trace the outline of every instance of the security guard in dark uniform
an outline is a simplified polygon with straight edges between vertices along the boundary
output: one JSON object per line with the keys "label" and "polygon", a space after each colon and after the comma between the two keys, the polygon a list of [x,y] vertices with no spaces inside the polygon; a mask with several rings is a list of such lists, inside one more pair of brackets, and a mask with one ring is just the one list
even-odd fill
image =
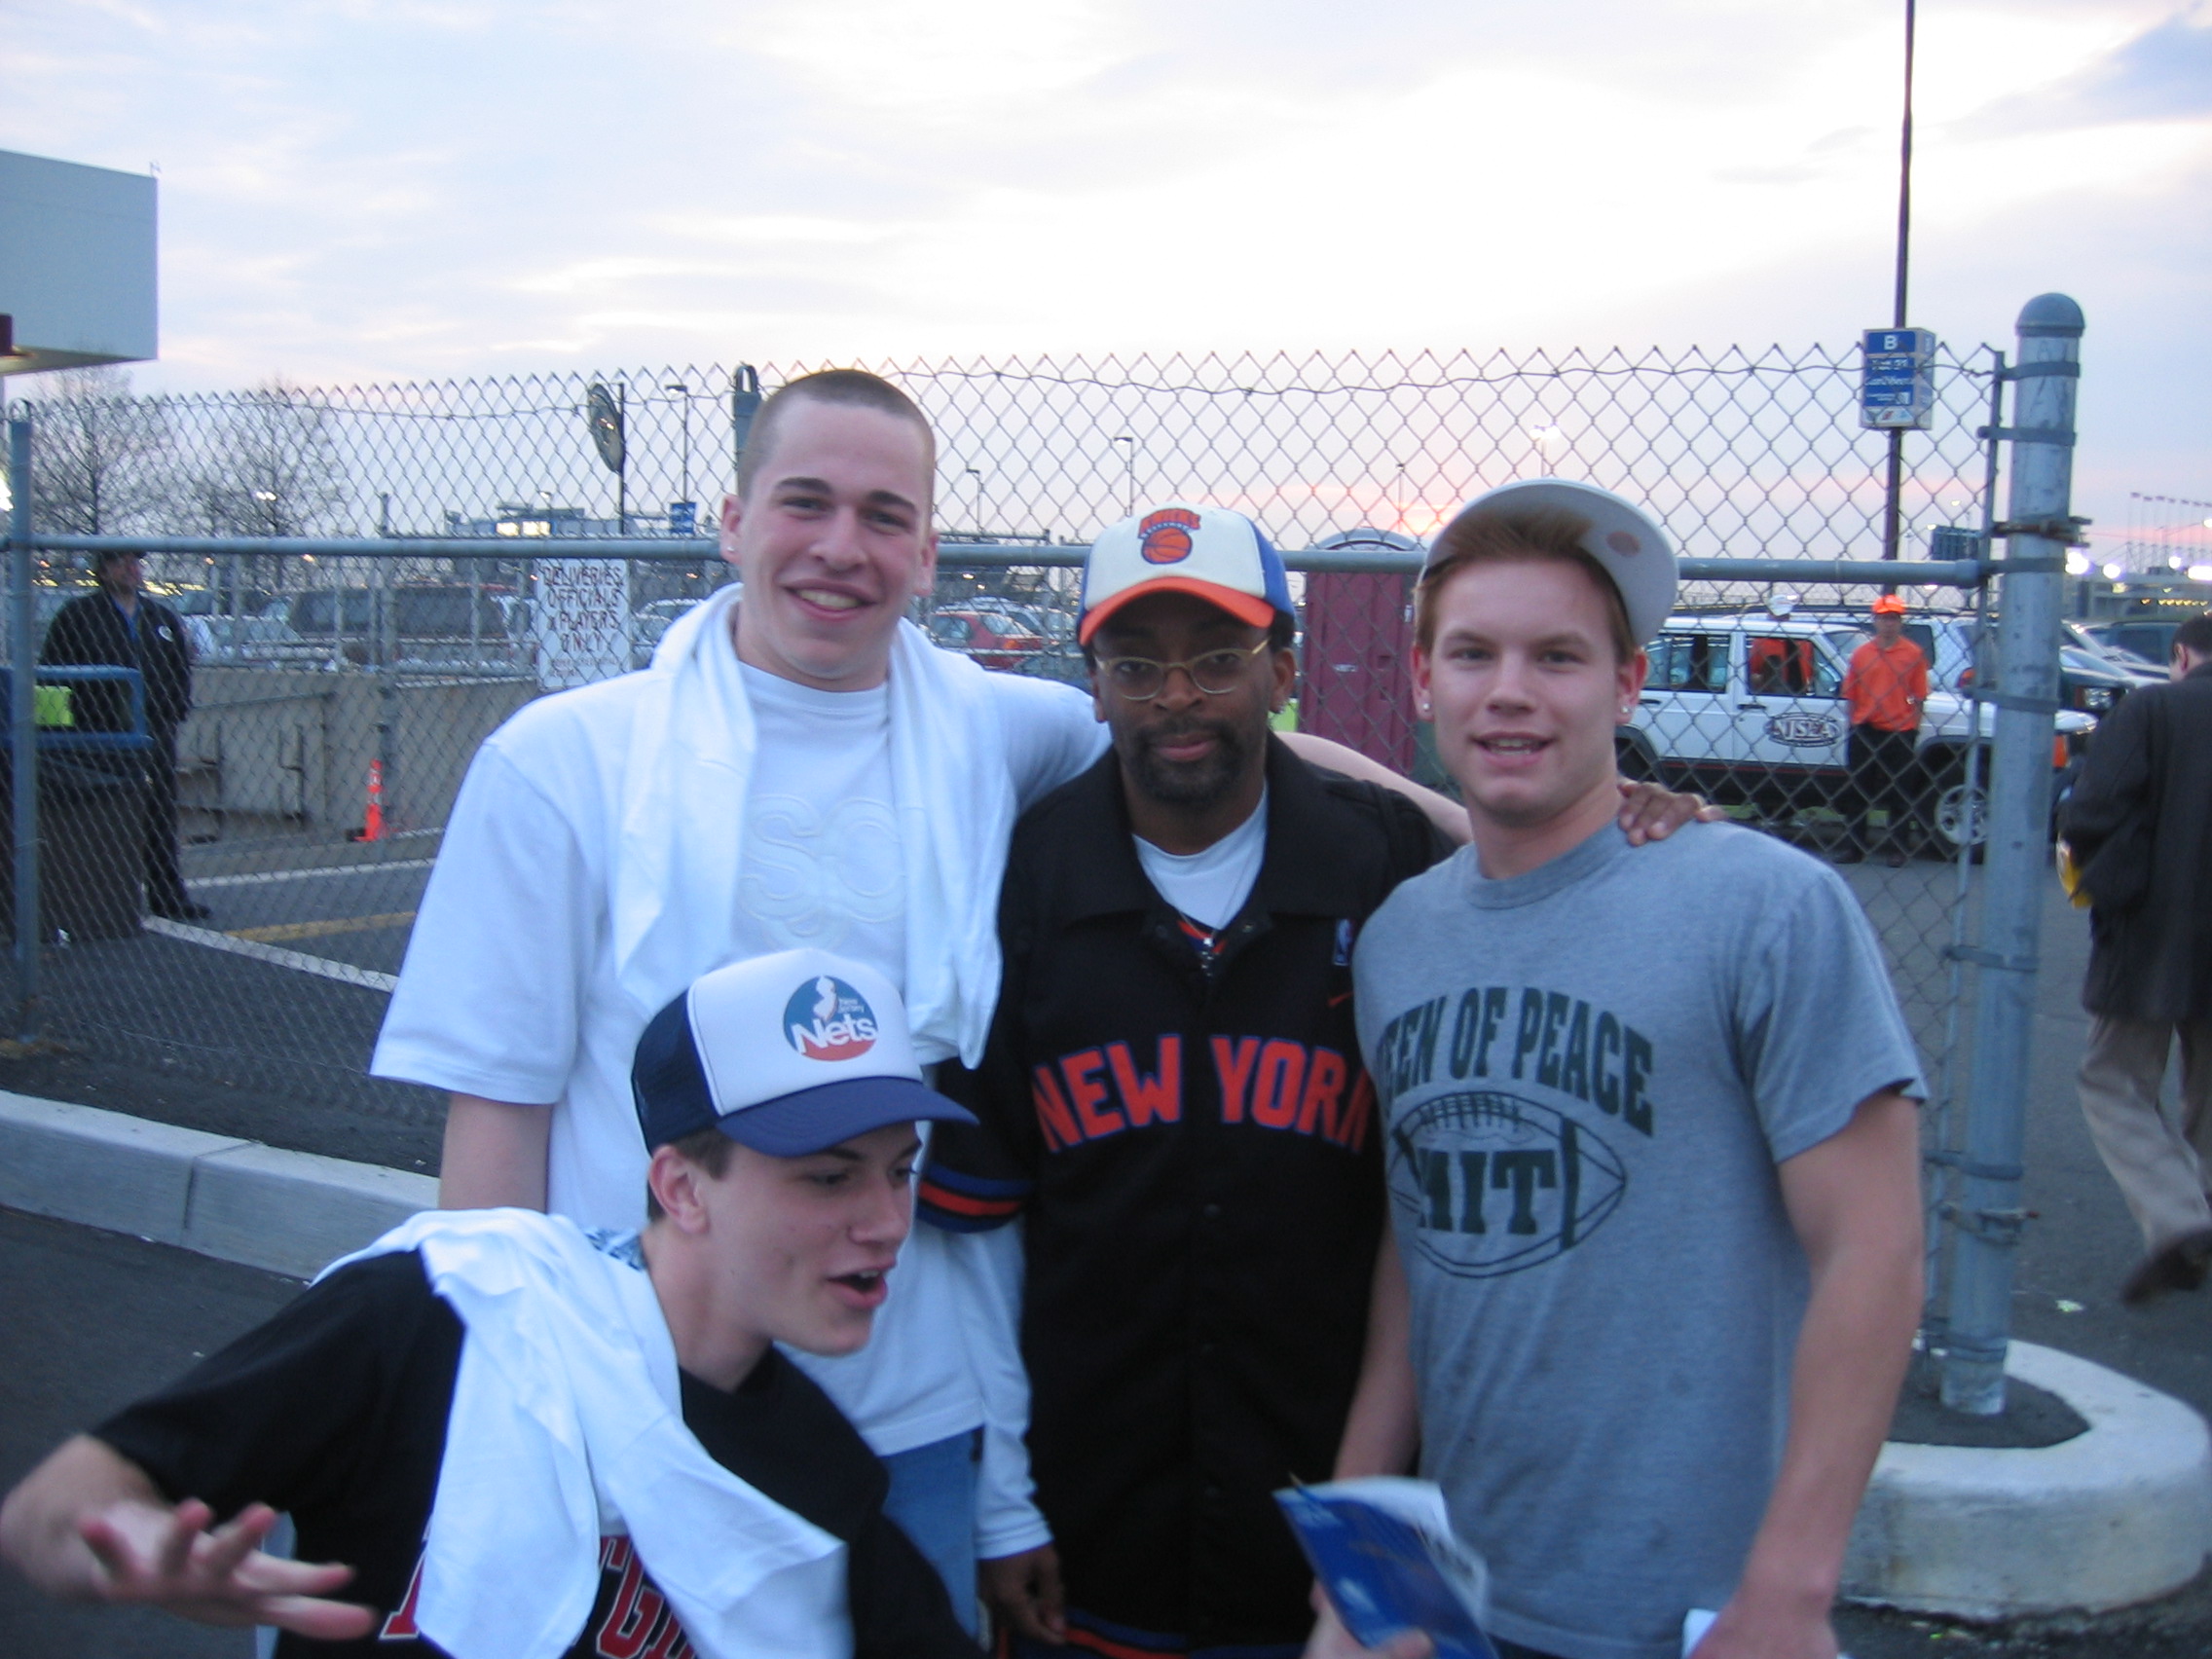
{"label": "security guard in dark uniform", "polygon": [[961,1231],[1024,1220],[1022,1351],[1032,1389],[1029,1455],[1053,1548],[984,1566],[984,1591],[1019,1651],[1059,1641],[1120,1659],[1238,1648],[1246,1658],[1298,1652],[1310,1627],[1309,1575],[1270,1493],[1293,1479],[1328,1479],[1358,1371],[1382,1206],[1381,1126],[1352,1024],[1349,959],[1357,929],[1393,887],[1448,850],[1420,810],[1398,794],[1312,769],[1267,732],[1294,681],[1290,602],[1279,561],[1248,520],[1218,508],[1168,506],[1113,527],[1093,547],[1080,631],[1114,751],[1032,810],[1014,831],[1002,897],[1003,990],[985,1058],[973,1074],[946,1066],[940,1084],[977,1113],[981,1127],[940,1128],[920,1191],[924,1217]]}
{"label": "security guard in dark uniform", "polygon": [[[48,665],[127,667],[138,670],[142,676],[146,722],[152,745],[145,755],[147,790],[144,845],[146,903],[152,914],[175,920],[203,920],[210,911],[187,895],[178,863],[176,732],[192,707],[192,654],[184,623],[175,611],[143,595],[144,563],[137,553],[105,552],[96,556],[94,571],[100,591],[69,602],[53,617],[39,658]],[[130,724],[128,689],[124,686],[90,683],[73,687],[73,718],[79,728],[125,731]]]}

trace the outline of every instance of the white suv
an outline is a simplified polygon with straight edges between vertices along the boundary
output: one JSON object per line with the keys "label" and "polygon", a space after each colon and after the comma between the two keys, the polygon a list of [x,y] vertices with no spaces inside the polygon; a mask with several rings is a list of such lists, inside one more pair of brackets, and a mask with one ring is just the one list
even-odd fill
{"label": "white suv", "polygon": [[[1754,817],[1778,826],[1812,825],[1851,810],[1848,772],[1849,711],[1841,690],[1850,656],[1868,635],[1839,616],[1779,617],[1761,613],[1689,613],[1674,615],[1650,647],[1650,672],[1634,720],[1618,737],[1623,773],[1700,791],[1721,805],[1749,807]],[[1920,773],[1913,783],[1914,816],[1932,849],[1946,857],[1986,839],[1987,744],[1995,732],[1995,710],[1982,704],[1977,724],[1984,753],[1971,782],[1968,763],[1976,732],[1975,704],[1952,691],[1932,688],[1919,733]],[[2077,711],[2060,712],[2052,764],[2063,774],[2080,758],[2095,720]]]}

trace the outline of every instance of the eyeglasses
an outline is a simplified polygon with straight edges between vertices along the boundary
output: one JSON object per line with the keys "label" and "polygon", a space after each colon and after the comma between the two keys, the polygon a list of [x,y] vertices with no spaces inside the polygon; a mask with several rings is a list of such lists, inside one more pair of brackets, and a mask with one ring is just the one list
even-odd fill
{"label": "eyeglasses", "polygon": [[1164,662],[1134,656],[1100,658],[1097,665],[1109,684],[1124,699],[1140,702],[1152,700],[1162,693],[1170,671],[1182,669],[1200,692],[1210,695],[1224,695],[1239,688],[1248,663],[1269,648],[1270,642],[1265,640],[1248,648],[1221,648],[1186,661]]}

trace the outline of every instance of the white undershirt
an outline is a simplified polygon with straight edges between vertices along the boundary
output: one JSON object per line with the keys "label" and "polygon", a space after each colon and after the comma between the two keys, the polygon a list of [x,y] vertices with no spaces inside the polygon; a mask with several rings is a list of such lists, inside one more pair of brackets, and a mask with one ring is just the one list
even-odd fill
{"label": "white undershirt", "polygon": [[1240,912],[1256,881],[1266,851],[1266,790],[1259,803],[1244,823],[1210,846],[1193,855],[1170,854],[1140,836],[1133,837],[1140,865],[1161,896],[1185,916],[1208,929],[1222,928]]}
{"label": "white undershirt", "polygon": [[741,664],[739,668],[757,731],[741,848],[735,954],[748,956],[802,947],[824,948],[870,963],[902,985],[905,962],[903,871],[893,802],[888,684],[858,691],[824,691]]}

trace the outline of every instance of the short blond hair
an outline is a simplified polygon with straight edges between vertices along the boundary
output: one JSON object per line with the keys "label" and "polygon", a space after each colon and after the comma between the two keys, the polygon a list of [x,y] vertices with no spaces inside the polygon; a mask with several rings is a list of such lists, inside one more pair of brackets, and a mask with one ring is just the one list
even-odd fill
{"label": "short blond hair", "polygon": [[1600,593],[1605,608],[1610,641],[1618,663],[1631,661],[1638,649],[1621,592],[1599,560],[1582,544],[1593,529],[1590,519],[1556,507],[1517,513],[1472,513],[1456,520],[1439,535],[1419,580],[1416,595],[1417,643],[1423,651],[1434,650],[1438,605],[1443,588],[1459,572],[1481,563],[1561,562],[1581,569]]}

